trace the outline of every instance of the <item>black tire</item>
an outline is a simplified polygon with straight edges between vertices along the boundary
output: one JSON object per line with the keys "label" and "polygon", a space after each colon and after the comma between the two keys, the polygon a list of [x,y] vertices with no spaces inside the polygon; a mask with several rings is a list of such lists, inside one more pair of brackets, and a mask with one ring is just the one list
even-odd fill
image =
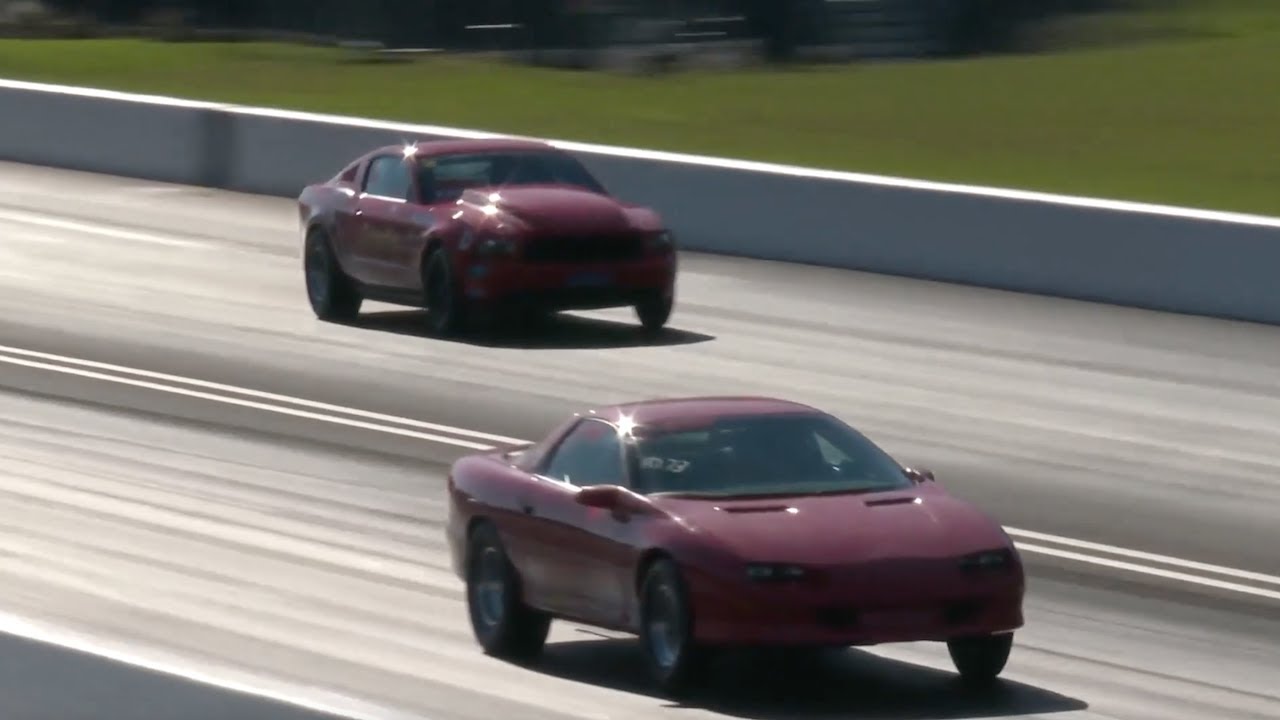
{"label": "black tire", "polygon": [[657,560],[647,568],[640,589],[640,640],[649,674],[662,692],[671,696],[685,695],[696,689],[707,677],[711,655],[708,649],[698,645],[693,637],[694,618],[685,584],[676,564],[666,558]]}
{"label": "black tire", "polygon": [[953,639],[948,641],[948,649],[954,665],[964,681],[971,684],[984,685],[993,682],[1003,671],[1011,652],[1013,641],[1012,632],[995,635]]}
{"label": "black tire", "polygon": [[637,316],[645,332],[654,333],[660,332],[666,325],[672,312],[674,303],[674,296],[666,294],[660,291],[656,291],[641,299],[634,307]]}
{"label": "black tire", "polygon": [[320,319],[326,321],[350,321],[358,316],[363,299],[352,280],[342,271],[334,255],[328,238],[323,230],[315,228],[308,233],[304,245],[304,278],[309,302],[314,313]]}
{"label": "black tire", "polygon": [[450,336],[458,334],[465,330],[468,321],[466,303],[456,285],[446,253],[442,250],[436,250],[430,255],[423,270],[424,303],[427,309],[426,325],[430,333],[440,336]]}
{"label": "black tire", "polygon": [[475,529],[470,538],[466,563],[466,593],[469,616],[475,638],[486,654],[501,659],[524,663],[536,659],[542,651],[550,629],[551,617],[525,605],[522,600],[519,578],[505,553],[494,526],[486,524]]}

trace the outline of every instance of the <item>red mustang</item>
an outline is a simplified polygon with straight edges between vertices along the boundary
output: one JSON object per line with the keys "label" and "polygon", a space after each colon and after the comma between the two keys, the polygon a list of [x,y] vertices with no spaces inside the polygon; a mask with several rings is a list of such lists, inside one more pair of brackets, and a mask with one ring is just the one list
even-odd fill
{"label": "red mustang", "polygon": [[640,635],[653,676],[667,692],[681,692],[697,680],[713,650],[747,646],[816,648],[914,641],[945,641],[962,677],[989,682],[1002,672],[1012,645],[1012,632],[1023,625],[1024,573],[1019,555],[1001,526],[943,490],[928,471],[905,469],[859,432],[830,415],[808,406],[766,398],[691,398],[640,402],[576,415],[538,443],[463,457],[451,467],[448,535],[454,571],[465,581],[472,627],[480,645],[493,656],[529,661],[541,651],[553,617]]}
{"label": "red mustang", "polygon": [[305,238],[304,263],[307,292],[314,313],[322,319],[353,319],[366,299],[426,308],[430,330],[444,335],[461,330],[481,311],[517,308],[525,312],[633,306],[643,327],[653,331],[664,327],[673,308],[676,260],[673,238],[656,211],[618,201],[572,156],[540,141],[502,140],[446,140],[380,148],[355,160],[330,181],[306,187],[298,199],[300,220]]}

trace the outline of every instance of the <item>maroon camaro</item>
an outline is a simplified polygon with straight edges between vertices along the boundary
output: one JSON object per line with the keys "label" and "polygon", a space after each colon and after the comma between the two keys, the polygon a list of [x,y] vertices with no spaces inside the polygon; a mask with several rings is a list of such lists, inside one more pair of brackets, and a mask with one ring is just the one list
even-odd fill
{"label": "maroon camaro", "polygon": [[673,238],[656,211],[617,200],[572,155],[542,142],[511,139],[444,140],[381,148],[356,159],[329,181],[306,187],[297,201],[304,242],[304,270],[309,301],[317,317],[328,320],[353,320],[365,299],[426,308],[429,330],[443,335],[463,330],[475,318],[510,309],[531,313],[630,306],[646,330],[662,329],[672,312],[677,262]]}
{"label": "maroon camaro", "polygon": [[529,661],[542,650],[552,617],[639,635],[654,679],[669,693],[690,688],[715,650],[746,647],[823,648],[914,641],[946,641],[959,674],[968,680],[991,681],[1002,671],[1023,618],[1024,573],[1018,552],[1000,525],[940,487],[928,471],[905,468],[857,430],[829,414],[802,404],[767,398],[688,398],[640,402],[577,414],[539,442],[463,457],[450,468],[448,537],[454,570],[465,582],[474,635],[487,654]]}

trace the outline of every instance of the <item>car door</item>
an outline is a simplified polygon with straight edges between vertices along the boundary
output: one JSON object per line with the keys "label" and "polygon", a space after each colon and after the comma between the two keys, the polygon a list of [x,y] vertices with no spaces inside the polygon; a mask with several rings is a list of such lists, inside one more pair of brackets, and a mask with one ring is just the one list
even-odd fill
{"label": "car door", "polygon": [[404,287],[404,247],[414,228],[414,205],[409,202],[412,192],[412,163],[400,155],[381,155],[372,159],[362,193],[357,198],[355,214],[355,240],[353,250],[364,282],[383,287]]}
{"label": "car door", "polygon": [[615,543],[606,527],[617,522],[608,511],[582,506],[575,497],[581,487],[604,484],[623,484],[625,477],[621,439],[612,425],[594,418],[585,418],[576,425],[548,455],[536,474],[544,491],[528,499],[524,511],[534,519],[538,561],[547,585],[541,591],[557,613],[588,622],[612,624],[619,612],[619,593]]}

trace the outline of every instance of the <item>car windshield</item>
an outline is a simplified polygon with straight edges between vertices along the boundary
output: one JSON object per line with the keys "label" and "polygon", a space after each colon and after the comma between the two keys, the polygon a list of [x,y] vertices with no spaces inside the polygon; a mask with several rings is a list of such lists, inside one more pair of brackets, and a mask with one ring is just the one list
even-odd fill
{"label": "car windshield", "polygon": [[725,497],[817,494],[884,491],[912,487],[912,482],[898,463],[867,438],[844,423],[825,415],[797,414],[721,419],[705,427],[667,431],[638,428],[629,448],[636,492],[647,494],[672,494],[721,498]]}
{"label": "car windshield", "polygon": [[557,151],[522,151],[485,152],[424,157],[418,161],[417,171],[419,186],[425,201],[429,203],[451,202],[459,198],[464,190],[481,187],[557,184],[573,186],[606,195],[606,191],[585,167],[569,154]]}

